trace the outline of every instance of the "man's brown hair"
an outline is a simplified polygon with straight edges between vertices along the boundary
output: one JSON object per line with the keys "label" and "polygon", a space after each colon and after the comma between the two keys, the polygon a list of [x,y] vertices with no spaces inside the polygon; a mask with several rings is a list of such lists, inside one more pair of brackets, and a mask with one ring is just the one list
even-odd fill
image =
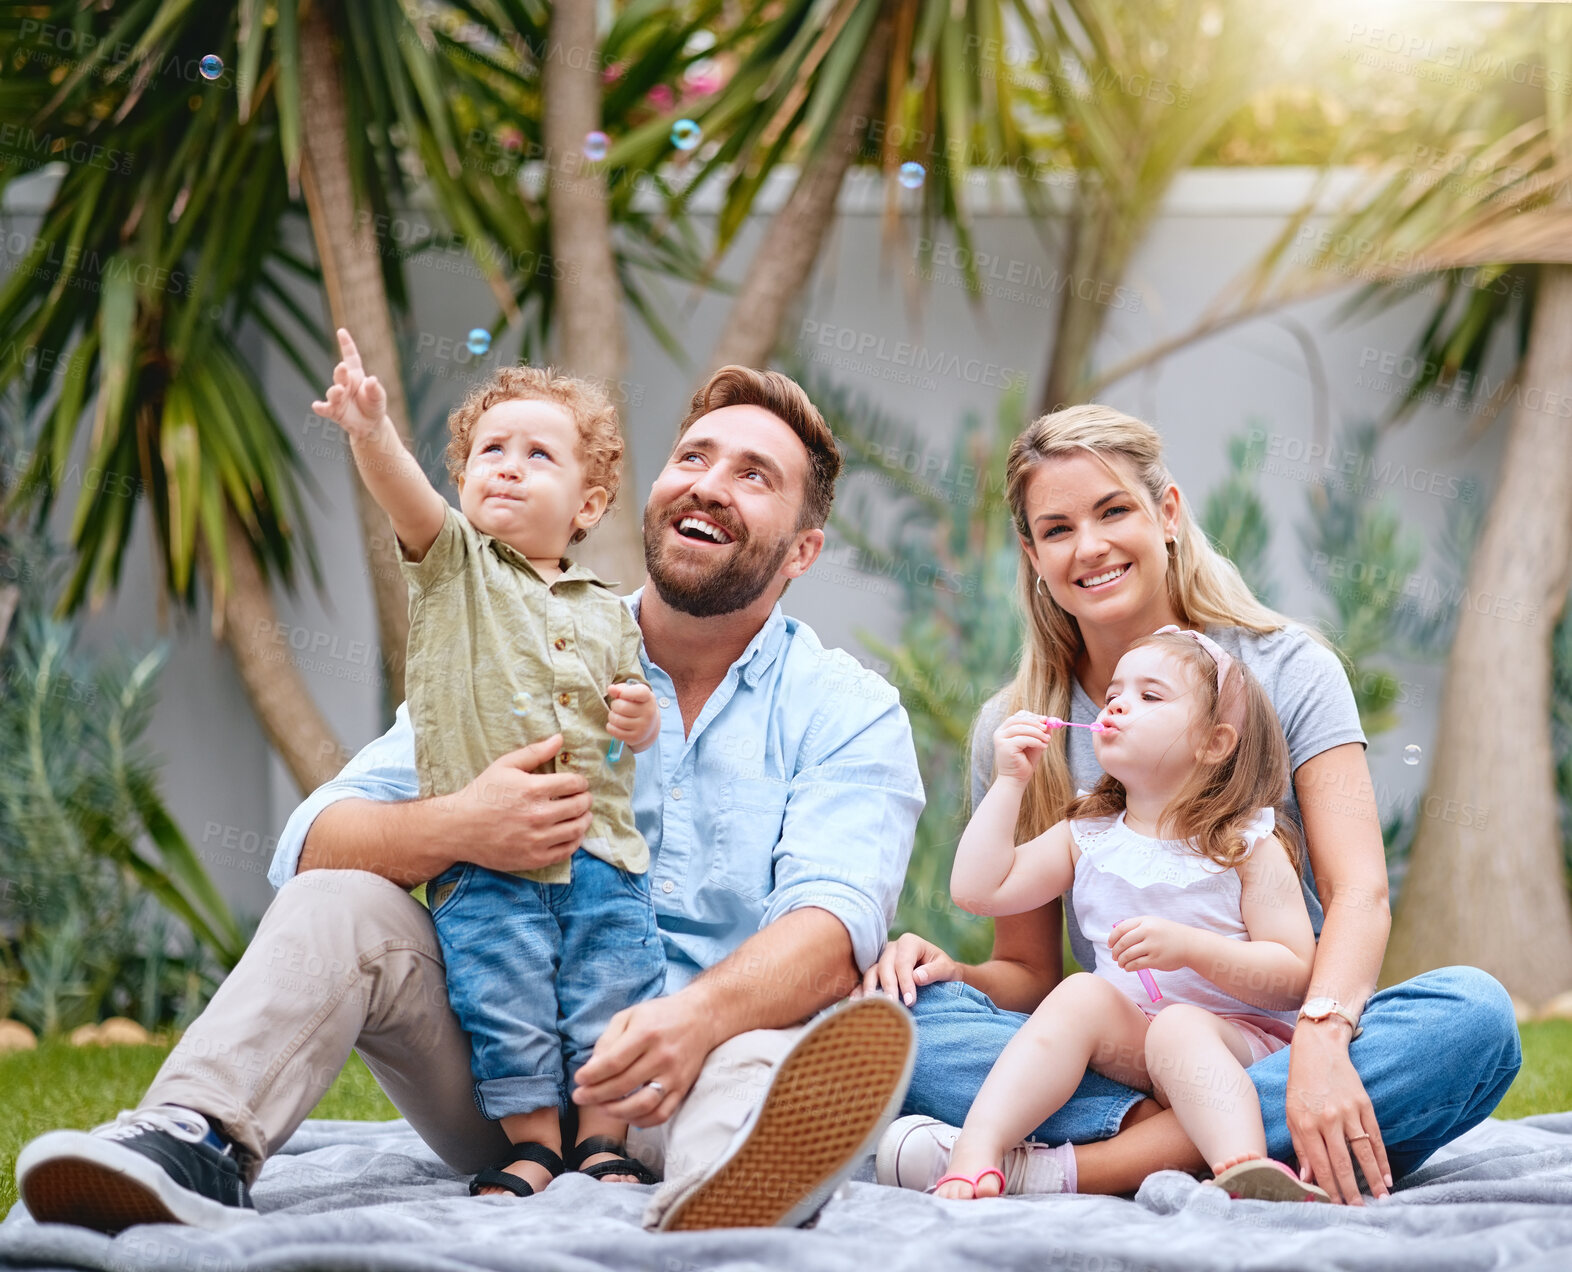
{"label": "man's brown hair", "polygon": [[795,433],[807,449],[810,465],[797,529],[822,528],[827,521],[842,460],[831,430],[805,390],[792,379],[777,372],[729,364],[715,371],[691,398],[690,411],[678,427],[679,440],[700,417],[728,406],[747,405],[759,407],[775,415]]}
{"label": "man's brown hair", "polygon": [[[577,431],[577,455],[584,464],[587,487],[601,486],[606,492],[608,511],[615,501],[620,483],[620,464],[624,449],[616,409],[602,389],[590,381],[560,374],[548,367],[506,366],[498,368],[486,381],[472,389],[449,417],[450,440],[445,455],[448,473],[457,485],[467,465],[477,422],[489,407],[510,400],[538,400],[561,406],[574,421]],[[587,531],[577,530],[570,542],[577,543],[585,537]]]}

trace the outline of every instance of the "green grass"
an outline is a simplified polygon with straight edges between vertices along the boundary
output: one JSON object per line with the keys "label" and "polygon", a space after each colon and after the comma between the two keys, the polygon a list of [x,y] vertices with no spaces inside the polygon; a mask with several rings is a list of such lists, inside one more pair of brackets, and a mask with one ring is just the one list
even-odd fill
{"label": "green grass", "polygon": [[[134,1106],[153,1078],[168,1049],[159,1047],[74,1048],[62,1042],[49,1042],[36,1051],[0,1056],[0,1091],[6,1095],[5,1111],[0,1113],[0,1215],[8,1211],[15,1200],[14,1159],[22,1145],[43,1131],[60,1128],[86,1128],[112,1119],[118,1110]],[[1525,1065],[1496,1112],[1497,1117],[1512,1118],[1572,1110],[1572,1022],[1554,1021],[1521,1026]],[[398,1116],[358,1057],[353,1057],[313,1115],[320,1118],[380,1120]]]}
{"label": "green grass", "polygon": [[[119,1110],[136,1106],[168,1052],[168,1047],[132,1046],[75,1048],[62,1041],[45,1042],[35,1051],[0,1055],[0,1090],[6,1099],[0,1114],[0,1214],[7,1213],[17,1198],[13,1165],[20,1148],[35,1136],[50,1129],[87,1128],[112,1120]],[[357,1055],[350,1060],[312,1116],[331,1119],[384,1120],[398,1115]]]}

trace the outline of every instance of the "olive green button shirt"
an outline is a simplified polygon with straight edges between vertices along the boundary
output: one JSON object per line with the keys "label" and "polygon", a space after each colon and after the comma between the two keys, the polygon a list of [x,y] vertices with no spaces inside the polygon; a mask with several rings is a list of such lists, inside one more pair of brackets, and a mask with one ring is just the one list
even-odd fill
{"label": "olive green button shirt", "polygon": [[[442,530],[421,562],[400,560],[411,595],[405,691],[415,735],[416,764],[422,797],[457,792],[503,754],[560,732],[565,740],[553,768],[583,773],[592,799],[592,825],[581,846],[611,864],[638,874],[648,870],[649,852],[633,818],[634,755],[628,749],[614,765],[606,757],[609,744],[607,688],[617,681],[644,680],[640,663],[641,631],[625,603],[588,569],[564,562],[564,573],[550,584],[512,547],[478,531],[450,504]],[[520,874],[537,882],[564,883],[572,879],[569,861]],[[463,845],[454,845],[456,858],[464,860]]]}

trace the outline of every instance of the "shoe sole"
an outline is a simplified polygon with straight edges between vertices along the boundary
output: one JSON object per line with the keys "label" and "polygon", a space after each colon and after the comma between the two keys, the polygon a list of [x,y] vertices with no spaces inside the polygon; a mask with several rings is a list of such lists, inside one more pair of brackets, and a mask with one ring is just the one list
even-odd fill
{"label": "shoe sole", "polygon": [[1282,1202],[1330,1202],[1328,1194],[1317,1186],[1300,1181],[1290,1172],[1269,1161],[1258,1159],[1238,1164],[1222,1172],[1212,1182],[1234,1199]]}
{"label": "shoe sole", "polygon": [[861,1158],[870,1154],[904,1097],[915,1056],[914,1030],[906,1010],[879,996],[851,1002],[823,1014],[796,1043],[779,1067],[750,1130],[726,1162],[668,1210],[657,1227],[665,1232],[754,1227],[795,1226],[812,1217]]}
{"label": "shoe sole", "polygon": [[47,1134],[27,1145],[17,1159],[16,1171],[19,1195],[36,1222],[70,1224],[114,1235],[136,1224],[171,1223],[216,1230],[257,1219],[256,1211],[216,1202],[185,1189],[150,1158],[79,1131],[60,1131]]}

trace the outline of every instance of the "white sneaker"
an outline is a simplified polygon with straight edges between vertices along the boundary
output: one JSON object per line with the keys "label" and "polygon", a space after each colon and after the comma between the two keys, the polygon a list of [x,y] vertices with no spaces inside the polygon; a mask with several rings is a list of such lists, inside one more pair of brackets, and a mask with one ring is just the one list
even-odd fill
{"label": "white sneaker", "polygon": [[[927,1192],[948,1172],[951,1152],[961,1130],[926,1115],[908,1115],[893,1122],[883,1134],[877,1150],[875,1167],[877,1183]],[[1005,1195],[1060,1193],[1073,1191],[1061,1158],[1068,1145],[1055,1147],[1027,1142],[1016,1146],[1006,1153],[1002,1165]]]}

